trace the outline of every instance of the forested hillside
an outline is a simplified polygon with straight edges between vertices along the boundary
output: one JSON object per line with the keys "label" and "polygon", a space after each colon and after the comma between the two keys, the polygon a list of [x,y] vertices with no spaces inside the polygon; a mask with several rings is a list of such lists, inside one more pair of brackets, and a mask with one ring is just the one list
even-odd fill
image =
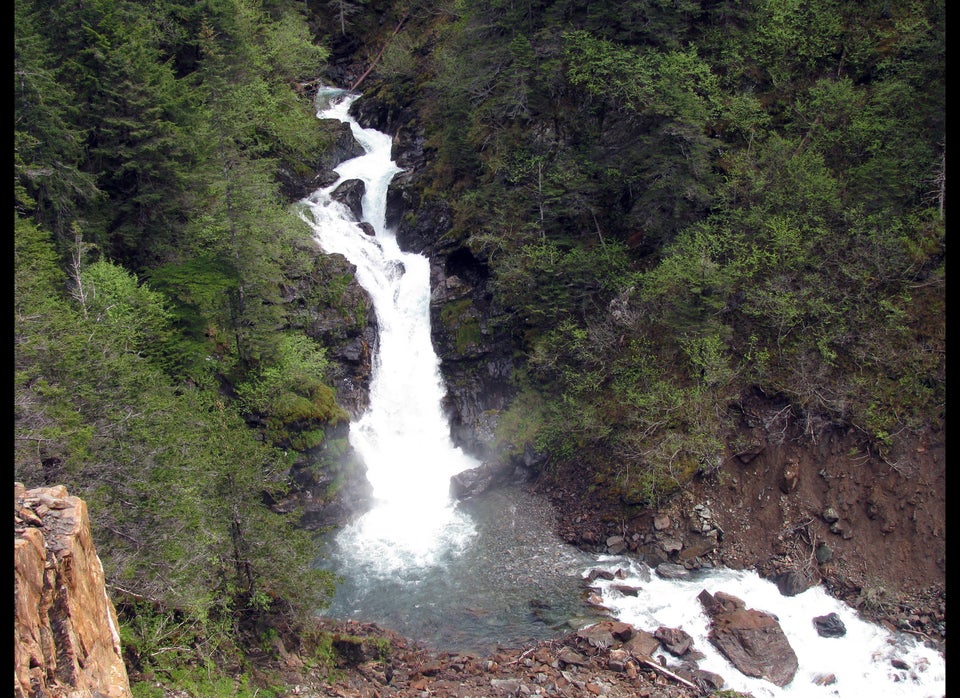
{"label": "forested hillside", "polygon": [[328,51],[314,41],[296,3],[220,2],[105,2],[77,3],[17,2],[15,31],[15,478],[30,485],[65,484],[88,502],[108,584],[125,618],[124,643],[134,664],[193,662],[232,655],[231,641],[265,614],[299,618],[323,607],[333,587],[328,574],[309,569],[316,552],[311,536],[296,526],[295,512],[282,517],[264,504],[289,491],[289,472],[298,454],[317,447],[347,418],[328,382],[325,349],[303,333],[310,311],[282,297],[306,277],[328,279],[310,305],[335,305],[343,289],[338,266],[325,267],[282,187],[284,172],[311,177],[332,137],[316,121],[312,96],[298,86],[322,75]]}
{"label": "forested hillside", "polygon": [[[500,437],[518,447],[531,440],[557,464],[588,456],[597,480],[629,501],[654,503],[696,472],[716,472],[737,403],[753,390],[786,401],[813,441],[821,430],[842,424],[859,433],[863,450],[883,459],[894,440],[944,421],[944,327],[945,113],[943,5],[817,2],[482,3],[463,2],[433,10],[409,8],[382,23],[399,33],[378,35],[387,48],[363,89],[384,104],[389,128],[421,131],[428,169],[406,195],[423,210],[446,210],[450,223],[441,244],[471,258],[488,279],[493,304],[488,323],[509,334],[524,360],[517,374],[515,407],[500,420]],[[416,210],[405,219],[416,228]]]}
{"label": "forested hillside", "polygon": [[[495,428],[502,455],[535,449],[546,469],[586,468],[598,493],[633,507],[660,504],[695,476],[721,472],[741,400],[756,393],[783,401],[813,443],[825,429],[848,429],[865,455],[886,460],[899,440],[945,425],[945,4],[941,1],[651,0],[647,2],[515,1],[88,0],[82,3],[15,0],[15,478],[28,486],[63,484],[88,502],[109,587],[117,594],[131,663],[166,667],[170,681],[201,681],[177,662],[231,662],[233,640],[250,630],[265,643],[264,618],[303,618],[328,600],[334,580],[308,567],[315,548],[290,507],[274,507],[306,479],[338,488],[349,408],[334,388],[331,336],[364,331],[368,312],[342,263],[322,255],[291,205],[332,161],[338,131],[315,117],[313,95],[318,82],[358,87],[378,128],[390,131],[419,167],[404,183],[400,231],[428,251],[451,250],[473,271],[482,293],[442,308],[442,319],[459,332],[464,357],[482,341],[476,317],[514,366]],[[339,318],[336,331],[317,328],[323,314]],[[161,651],[173,634],[178,652]]]}

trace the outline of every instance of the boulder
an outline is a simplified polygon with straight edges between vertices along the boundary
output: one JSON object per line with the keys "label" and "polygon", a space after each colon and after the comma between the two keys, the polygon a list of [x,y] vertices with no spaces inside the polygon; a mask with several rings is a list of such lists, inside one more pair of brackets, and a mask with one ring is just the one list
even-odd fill
{"label": "boulder", "polygon": [[688,653],[693,644],[693,638],[687,633],[681,629],[669,628],[662,626],[655,631],[654,636],[663,644],[664,648],[672,654],[679,657]]}
{"label": "boulder", "polygon": [[768,613],[746,608],[744,602],[736,597],[720,592],[714,595],[704,590],[698,597],[711,620],[708,639],[740,672],[748,676],[765,679],[778,686],[784,686],[792,680],[798,670],[798,659],[777,620]]}
{"label": "boulder", "polygon": [[362,217],[362,198],[365,191],[365,185],[361,180],[353,179],[345,181],[338,185],[331,194],[332,198],[349,208],[353,215],[356,221],[360,221]]}
{"label": "boulder", "polygon": [[772,580],[776,585],[781,594],[785,596],[795,596],[818,584],[820,580],[819,575],[813,570],[807,567],[794,569],[784,571],[773,576]]}
{"label": "boulder", "polygon": [[844,624],[837,613],[830,613],[829,614],[815,617],[813,621],[819,636],[829,638],[840,637],[846,634],[846,629]]}
{"label": "boulder", "polygon": [[690,571],[681,565],[670,563],[662,563],[656,567],[656,574],[662,578],[674,580],[681,579],[686,579],[690,577]]}
{"label": "boulder", "polygon": [[451,477],[450,482],[450,493],[453,498],[461,500],[486,492],[493,484],[495,477],[495,470],[489,463],[484,463],[479,466],[465,470]]}
{"label": "boulder", "polygon": [[611,647],[616,643],[621,643],[629,641],[635,631],[632,625],[620,621],[604,620],[581,629],[577,633],[577,637],[586,641],[593,646]]}
{"label": "boulder", "polygon": [[626,650],[636,657],[643,659],[651,657],[660,647],[660,641],[650,633],[639,629],[635,629],[634,634],[623,644],[622,649]]}

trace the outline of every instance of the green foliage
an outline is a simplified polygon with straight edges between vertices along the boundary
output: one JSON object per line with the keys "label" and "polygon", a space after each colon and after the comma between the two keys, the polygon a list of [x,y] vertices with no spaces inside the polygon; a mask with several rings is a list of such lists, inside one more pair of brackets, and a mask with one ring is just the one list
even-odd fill
{"label": "green foliage", "polygon": [[237,386],[237,392],[245,410],[264,416],[267,425],[266,432],[269,442],[280,447],[291,447],[301,452],[317,446],[323,441],[323,429],[302,427],[306,424],[327,424],[347,421],[349,415],[336,403],[334,391],[324,381],[328,363],[323,350],[303,335],[285,335],[280,340],[275,362],[263,368],[252,379]]}
{"label": "green foliage", "polygon": [[545,416],[544,411],[543,396],[532,388],[528,387],[520,391],[508,408],[498,415],[496,430],[497,442],[504,447],[509,455],[517,456],[521,455],[528,444],[535,444],[540,442],[539,435],[543,425]]}
{"label": "green foliage", "polygon": [[[296,527],[298,511],[280,516],[263,504],[289,494],[288,456],[246,425],[247,399],[290,433],[283,445],[306,450],[322,442],[325,426],[346,418],[325,378],[324,348],[284,327],[290,314],[279,291],[315,263],[308,230],[279,193],[278,171],[311,172],[321,144],[311,101],[296,85],[317,78],[328,52],[314,44],[296,3],[229,2],[190,5],[97,0],[63,8],[41,0],[23,0],[16,5],[15,76],[15,477],[29,485],[62,484],[87,501],[107,581],[133,607],[121,612],[124,647],[140,670],[155,673],[155,681],[193,695],[272,695],[242,672],[228,673],[217,667],[242,665],[242,636],[265,619],[307,617],[326,606],[333,593],[333,576],[313,566],[317,548],[311,534]],[[143,680],[132,687],[139,696],[156,694],[154,684]],[[330,287],[330,296],[343,295],[344,282]]]}
{"label": "green foliage", "polygon": [[465,354],[479,346],[482,338],[481,333],[480,319],[471,299],[465,298],[445,305],[440,312],[441,321],[448,330],[454,333],[456,351],[461,355]]}
{"label": "green foliage", "polygon": [[50,48],[50,41],[39,32],[46,20],[44,13],[36,10],[28,0],[19,0],[15,3],[14,44],[15,98],[14,103],[15,128],[14,135],[15,205],[20,215],[32,215],[62,238],[66,237],[72,223],[80,217],[83,208],[99,196],[94,177],[82,170],[82,145],[86,131],[77,122],[76,99],[58,68],[58,55]]}

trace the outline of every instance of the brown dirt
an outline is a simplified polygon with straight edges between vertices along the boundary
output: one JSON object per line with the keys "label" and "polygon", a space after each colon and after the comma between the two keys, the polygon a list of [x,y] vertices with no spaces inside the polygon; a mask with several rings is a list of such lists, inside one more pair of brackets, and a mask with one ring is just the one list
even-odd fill
{"label": "brown dirt", "polygon": [[[634,659],[623,669],[611,668],[609,647],[596,647],[572,633],[561,639],[538,642],[523,648],[507,648],[482,656],[427,650],[396,634],[369,623],[323,619],[319,626],[336,637],[348,637],[356,646],[356,651],[347,651],[335,668],[312,669],[302,656],[293,652],[284,652],[282,659],[257,662],[262,677],[268,684],[286,686],[285,696],[337,696],[341,698],[473,698],[538,694],[569,698],[691,698],[702,694]],[[564,661],[572,650],[582,657],[583,664]],[[384,659],[375,648],[382,648],[384,640],[391,646]],[[364,647],[364,638],[372,639],[375,644]]]}
{"label": "brown dirt", "polygon": [[[589,502],[575,482],[551,483],[548,494],[562,513],[561,536],[588,548],[601,549],[607,536],[641,537],[653,531],[654,514],[665,514],[677,523],[697,504],[707,504],[722,532],[720,546],[702,559],[737,569],[753,568],[766,577],[791,568],[814,571],[830,593],[854,606],[868,619],[912,634],[938,648],[945,649],[945,532],[946,518],[944,433],[929,432],[899,440],[887,455],[869,454],[856,430],[804,423],[791,418],[790,408],[758,399],[744,409],[740,428],[720,473],[696,480],[660,510],[628,515],[625,508],[613,503]],[[827,562],[818,564],[814,552],[819,544],[827,544],[832,554]],[[824,515],[830,507],[840,516],[832,530]]]}

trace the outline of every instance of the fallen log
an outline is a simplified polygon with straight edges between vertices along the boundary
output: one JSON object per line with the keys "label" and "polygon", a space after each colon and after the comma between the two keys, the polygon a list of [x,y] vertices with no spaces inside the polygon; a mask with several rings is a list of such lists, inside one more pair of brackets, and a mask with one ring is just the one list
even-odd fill
{"label": "fallen log", "polygon": [[702,689],[693,683],[671,671],[650,657],[646,657],[634,655],[637,660],[642,664],[683,685],[696,691],[701,694],[703,693]]}
{"label": "fallen log", "polygon": [[409,15],[408,11],[400,20],[393,32],[372,62],[365,72],[353,83],[349,89],[349,92],[354,92],[360,84],[374,68],[382,56],[392,40],[400,30]]}

